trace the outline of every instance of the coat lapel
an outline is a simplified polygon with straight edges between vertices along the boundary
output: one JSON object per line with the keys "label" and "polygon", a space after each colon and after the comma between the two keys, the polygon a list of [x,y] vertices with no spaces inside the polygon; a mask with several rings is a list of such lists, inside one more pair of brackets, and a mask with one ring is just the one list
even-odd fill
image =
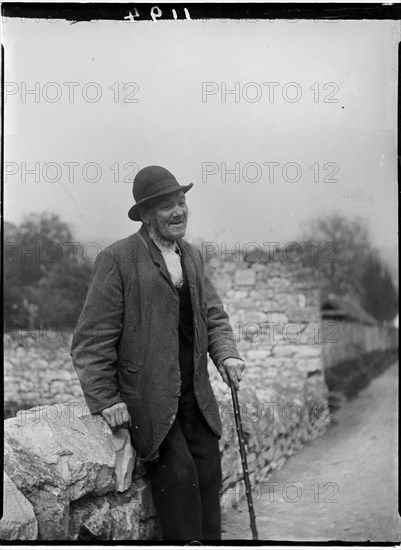
{"label": "coat lapel", "polygon": [[156,266],[175,294],[177,294],[177,291],[172,281],[167,268],[166,264],[162,255],[160,251],[155,244],[149,235],[148,232],[144,226],[142,226],[139,231],[140,238],[143,243],[148,250],[151,257],[155,265]]}
{"label": "coat lapel", "polygon": [[190,253],[187,248],[184,242],[178,240],[179,247],[181,251],[183,267],[186,275],[191,297],[191,301],[194,314],[194,316],[198,309],[197,288],[197,275],[195,266]]}
{"label": "coat lapel", "polygon": [[196,274],[194,265],[191,257],[184,243],[179,241],[179,247],[181,252],[183,267],[185,271],[187,278],[188,283],[191,290],[195,286],[196,280]]}

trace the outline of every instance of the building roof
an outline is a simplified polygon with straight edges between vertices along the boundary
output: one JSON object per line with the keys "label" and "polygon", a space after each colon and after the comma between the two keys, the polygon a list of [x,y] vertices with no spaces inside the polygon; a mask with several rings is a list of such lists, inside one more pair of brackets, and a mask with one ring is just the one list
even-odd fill
{"label": "building roof", "polygon": [[347,296],[341,296],[333,294],[329,294],[322,304],[321,308],[322,318],[325,319],[334,319],[348,321],[357,322],[369,325],[373,325],[377,324],[376,319],[366,312],[358,302],[354,298]]}

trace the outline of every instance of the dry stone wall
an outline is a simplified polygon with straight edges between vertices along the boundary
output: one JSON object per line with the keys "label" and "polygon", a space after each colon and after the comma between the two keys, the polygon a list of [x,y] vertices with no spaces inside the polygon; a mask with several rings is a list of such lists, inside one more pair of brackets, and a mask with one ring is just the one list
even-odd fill
{"label": "dry stone wall", "polygon": [[[130,468],[134,455],[130,453],[126,434],[120,440],[110,431],[100,415],[93,417],[84,412],[71,414],[71,409],[83,395],[69,357],[70,331],[65,334],[49,328],[40,332],[17,331],[5,336],[5,401],[23,410],[23,404],[52,405],[21,412],[5,422],[6,452],[5,471],[15,486],[32,505],[38,528],[38,539],[147,540],[157,536],[157,523],[146,478]],[[314,273],[296,264],[271,263],[267,265],[253,263],[221,262],[215,258],[208,263],[207,268],[220,293],[231,321],[239,349],[248,367],[239,394],[254,499],[258,499],[272,471],[279,467],[306,442],[324,431],[330,421],[322,360],[323,327],[321,323],[319,287]],[[221,445],[223,473],[222,507],[230,507],[243,497],[242,472],[230,392],[211,363],[210,376],[220,408],[223,426]],[[33,526],[21,532],[21,538],[36,538]],[[0,529],[15,538],[15,532],[0,524]],[[39,414],[41,421],[35,423],[32,419]],[[50,511],[53,525],[49,523]]]}
{"label": "dry stone wall", "polygon": [[[263,484],[275,468],[280,468],[289,456],[301,448],[304,443],[322,433],[332,420],[328,410],[322,358],[322,341],[325,327],[321,324],[319,287],[315,273],[297,264],[278,262],[266,264],[239,262],[222,262],[215,258],[208,263],[209,274],[218,289],[234,331],[238,348],[247,366],[245,378],[239,396],[244,428],[248,439],[249,466],[255,499],[263,494]],[[210,364],[210,372],[220,405],[223,427],[222,450],[226,497],[223,502],[231,504],[236,495],[242,494],[241,473],[237,449],[232,443],[236,441],[231,401],[227,389]]]}
{"label": "dry stone wall", "polygon": [[14,402],[16,407],[22,408],[25,404],[33,406],[38,405],[61,403],[71,400],[82,399],[83,395],[79,381],[71,362],[69,354],[69,349],[73,329],[64,327],[63,330],[54,325],[41,330],[28,331],[19,329],[4,335],[4,398],[6,406]]}

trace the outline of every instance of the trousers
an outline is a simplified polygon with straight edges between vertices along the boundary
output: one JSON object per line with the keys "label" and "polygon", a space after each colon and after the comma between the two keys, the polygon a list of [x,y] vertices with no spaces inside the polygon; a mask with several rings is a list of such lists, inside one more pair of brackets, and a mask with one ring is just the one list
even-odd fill
{"label": "trousers", "polygon": [[222,477],[218,438],[212,431],[198,408],[193,391],[180,400],[177,416],[159,449],[159,459],[144,465],[149,476],[153,499],[160,521],[162,540],[176,541],[207,540],[221,540],[220,490]]}

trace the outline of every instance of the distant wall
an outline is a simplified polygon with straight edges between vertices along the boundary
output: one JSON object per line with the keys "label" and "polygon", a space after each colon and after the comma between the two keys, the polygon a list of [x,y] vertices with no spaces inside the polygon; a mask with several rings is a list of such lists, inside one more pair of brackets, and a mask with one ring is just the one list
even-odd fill
{"label": "distant wall", "polygon": [[72,330],[61,329],[55,326],[50,326],[42,330],[16,330],[4,335],[4,399],[6,403],[17,402],[21,407],[26,403],[32,406],[64,402],[83,398],[82,390],[77,376],[71,362],[69,351],[72,334]]}
{"label": "distant wall", "polygon": [[354,322],[340,321],[332,321],[334,330],[332,334],[331,341],[323,343],[323,360],[326,368],[329,368],[349,359],[356,358],[362,354],[380,350],[385,350],[398,349],[398,328],[377,325],[375,326]]}

